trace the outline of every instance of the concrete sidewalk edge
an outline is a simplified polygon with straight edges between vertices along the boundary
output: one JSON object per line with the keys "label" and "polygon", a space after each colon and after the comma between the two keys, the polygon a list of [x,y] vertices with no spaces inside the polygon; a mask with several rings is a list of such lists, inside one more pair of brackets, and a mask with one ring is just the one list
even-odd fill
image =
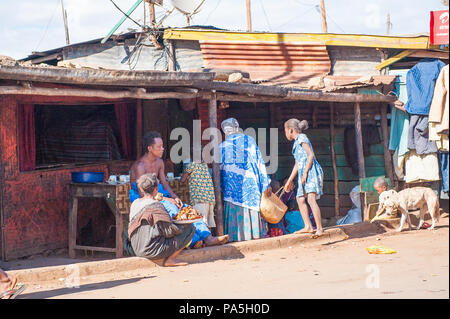
{"label": "concrete sidewalk edge", "polygon": [[[395,229],[399,223],[399,219],[394,219],[369,223],[367,222],[349,225],[326,227],[324,235],[316,239],[312,239],[312,234],[290,234],[282,236],[239,242],[234,242],[220,246],[208,247],[200,249],[186,250],[180,253],[179,259],[191,263],[200,263],[223,259],[240,258],[244,258],[248,253],[280,248],[284,248],[301,245],[312,245],[332,243],[348,239],[359,237],[365,237],[377,234],[389,232]],[[19,282],[30,283],[64,281],[71,275],[76,274],[81,277],[111,273],[137,270],[158,267],[158,262],[154,262],[142,257],[124,257],[124,258],[96,261],[91,261],[66,265],[44,267],[28,269],[14,270],[8,271],[8,273],[17,277]]]}

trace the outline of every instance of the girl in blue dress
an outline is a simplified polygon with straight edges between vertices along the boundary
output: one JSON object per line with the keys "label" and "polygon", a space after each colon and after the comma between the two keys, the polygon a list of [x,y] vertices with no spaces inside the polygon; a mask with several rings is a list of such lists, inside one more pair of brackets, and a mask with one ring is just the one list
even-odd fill
{"label": "girl in blue dress", "polygon": [[316,160],[312,146],[308,138],[303,132],[308,129],[308,123],[306,120],[300,121],[297,119],[291,119],[285,122],[284,126],[286,138],[290,141],[294,141],[292,153],[295,159],[295,164],[291,174],[285,185],[286,192],[293,190],[293,181],[298,173],[297,201],[305,226],[305,227],[296,233],[313,233],[314,231],[310,221],[307,204],[311,207],[317,227],[314,237],[317,237],[323,234],[320,209],[316,201],[323,193],[323,172],[321,166]]}

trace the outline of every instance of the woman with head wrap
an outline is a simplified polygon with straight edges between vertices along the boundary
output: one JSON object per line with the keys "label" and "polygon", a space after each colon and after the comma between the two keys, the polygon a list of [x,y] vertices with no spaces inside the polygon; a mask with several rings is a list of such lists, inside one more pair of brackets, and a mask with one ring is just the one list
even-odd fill
{"label": "woman with head wrap", "polygon": [[260,202],[262,193],[271,191],[269,186],[270,182],[262,156],[256,143],[252,137],[244,134],[239,131],[239,125],[236,119],[230,118],[223,121],[221,125],[222,129],[225,134],[225,140],[220,144],[219,149],[221,160],[220,164],[221,176],[221,185],[223,193],[224,205],[224,232],[230,236],[230,241],[239,241],[255,239],[265,237],[267,230],[267,223],[260,217]]}

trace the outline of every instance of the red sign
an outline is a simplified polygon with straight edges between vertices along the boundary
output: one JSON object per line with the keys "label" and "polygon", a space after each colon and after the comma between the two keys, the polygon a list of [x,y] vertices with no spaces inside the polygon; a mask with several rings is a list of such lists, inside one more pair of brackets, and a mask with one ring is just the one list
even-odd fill
{"label": "red sign", "polygon": [[431,16],[430,23],[430,41],[431,45],[449,44],[449,10],[443,10],[439,11],[430,11]]}

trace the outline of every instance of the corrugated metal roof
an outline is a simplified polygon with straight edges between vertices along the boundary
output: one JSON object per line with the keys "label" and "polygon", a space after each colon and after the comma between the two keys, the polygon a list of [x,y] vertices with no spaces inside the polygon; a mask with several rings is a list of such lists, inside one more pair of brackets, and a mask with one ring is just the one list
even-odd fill
{"label": "corrugated metal roof", "polygon": [[326,46],[320,43],[278,43],[256,42],[233,42],[211,41],[200,41],[200,46],[202,51],[205,67],[209,68],[226,69],[235,69],[244,71],[249,73],[252,81],[266,81],[278,84],[284,84],[297,83],[308,81],[311,77],[315,77],[328,74],[331,69],[331,63]]}

